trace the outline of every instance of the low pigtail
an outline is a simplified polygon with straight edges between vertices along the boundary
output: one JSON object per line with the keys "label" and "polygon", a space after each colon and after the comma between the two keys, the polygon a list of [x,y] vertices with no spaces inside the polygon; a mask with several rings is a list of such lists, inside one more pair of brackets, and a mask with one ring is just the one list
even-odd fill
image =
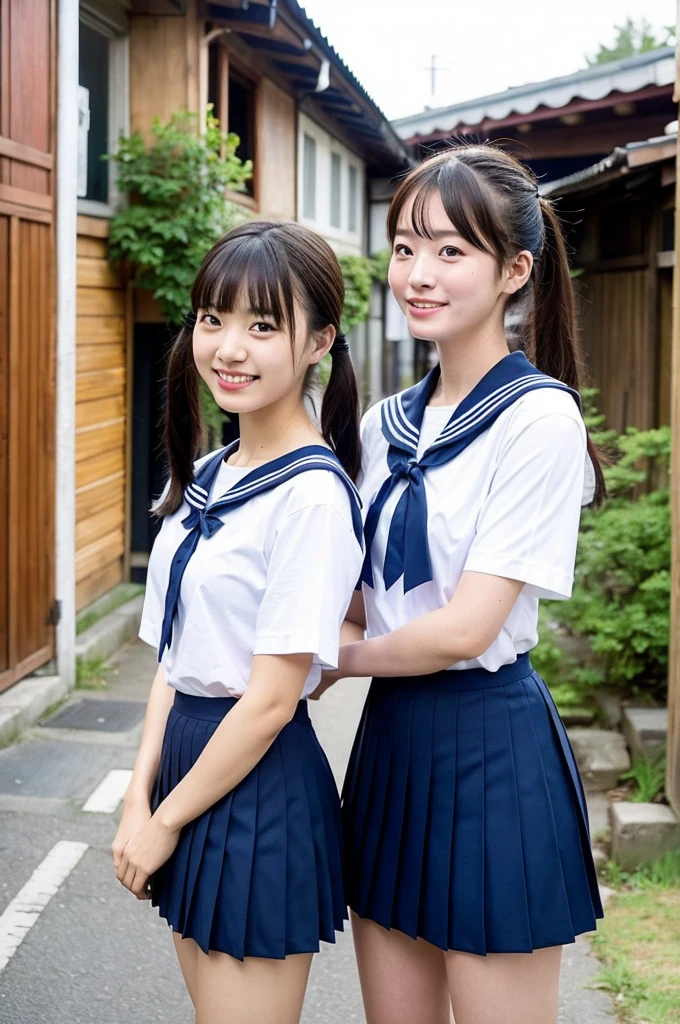
{"label": "low pigtail", "polygon": [[[530,323],[529,358],[540,371],[561,381],[574,390],[580,390],[582,359],[578,333],[574,291],[570,274],[566,247],[560,223],[549,201],[539,199],[543,219],[544,237],[542,248],[536,259],[533,276],[534,284],[534,308]],[[599,505],[606,496],[606,487],[599,456],[589,435],[586,442],[595,473],[595,489],[594,504]]]}
{"label": "low pigtail", "polygon": [[356,481],[361,465],[361,450],[359,428],[359,400],[356,379],[347,343],[341,335],[337,335],[331,351],[332,366],[329,380],[324,394],[321,411],[321,431],[325,441],[331,446],[350,478]]}
{"label": "low pigtail", "polygon": [[202,438],[202,426],[199,399],[199,377],[193,356],[193,328],[186,322],[173,344],[168,359],[166,377],[166,398],[164,418],[164,444],[170,471],[169,486],[161,501],[153,509],[154,516],[161,517],[175,512],[182,503],[186,487],[193,479],[193,466]]}

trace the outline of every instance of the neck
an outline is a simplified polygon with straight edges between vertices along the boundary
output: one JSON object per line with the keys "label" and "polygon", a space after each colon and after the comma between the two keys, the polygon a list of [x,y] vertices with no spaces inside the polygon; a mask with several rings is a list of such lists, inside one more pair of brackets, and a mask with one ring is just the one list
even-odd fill
{"label": "neck", "polygon": [[503,358],[509,354],[509,350],[502,323],[495,325],[484,324],[471,335],[467,333],[465,337],[457,337],[437,346],[441,370],[440,380],[430,405],[457,406],[472,390],[487,372]]}
{"label": "neck", "polygon": [[237,451],[229,458],[228,464],[239,467],[253,467],[261,465],[306,445],[324,444],[318,432],[311,422],[302,401],[296,396],[294,402],[284,400],[266,408],[239,415],[239,445]]}

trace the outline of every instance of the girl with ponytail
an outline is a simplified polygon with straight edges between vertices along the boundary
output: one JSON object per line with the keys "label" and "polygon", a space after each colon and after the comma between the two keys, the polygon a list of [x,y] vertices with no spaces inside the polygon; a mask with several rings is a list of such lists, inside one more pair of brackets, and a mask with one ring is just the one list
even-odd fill
{"label": "girl with ponytail", "polygon": [[[342,883],[340,803],[330,770],[310,723],[306,698],[317,687],[322,669],[336,668],[340,630],[363,559],[360,501],[353,481],[359,467],[358,400],[347,344],[339,331],[344,297],[343,276],[331,248],[301,225],[259,222],[235,228],[207,254],[192,289],[192,309],[169,355],[165,436],[170,482],[155,511],[164,521],[151,555],[140,637],[158,649],[160,666],[153,682],[140,750],[112,851],[117,878],[140,899],[150,899],[168,921],[198,1024],[297,1024],[312,958],[321,940],[332,942],[347,916]],[[220,408],[239,415],[240,440],[194,462],[202,435],[198,397],[199,377],[205,381]],[[321,431],[310,421],[304,396],[310,375],[329,351],[333,365],[321,412]]]}
{"label": "girl with ponytail", "polygon": [[[529,651],[537,644],[538,598],[567,599],[571,592],[581,505],[604,497],[603,475],[580,414],[580,365],[571,282],[560,224],[530,173],[511,156],[491,146],[469,146],[438,153],[410,172],[397,188],[387,219],[392,251],[389,280],[414,336],[435,343],[440,361],[422,382],[368,410],[362,426],[366,561],[349,616],[355,639],[341,649],[339,670],[325,679],[318,691],[342,676],[374,676],[346,776],[344,795],[346,883],[368,1024],[448,1024],[451,1005],[458,1024],[556,1024],[561,947],[592,928],[602,912],[591,854],[583,789],[567,736],[550,694],[530,663]],[[526,353],[509,349],[504,326],[508,309],[525,297],[530,309]]]}

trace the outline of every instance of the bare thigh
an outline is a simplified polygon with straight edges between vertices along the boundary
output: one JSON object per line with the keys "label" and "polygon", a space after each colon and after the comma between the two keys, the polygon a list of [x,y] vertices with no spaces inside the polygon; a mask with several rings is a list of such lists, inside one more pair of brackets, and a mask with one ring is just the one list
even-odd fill
{"label": "bare thigh", "polygon": [[195,997],[196,985],[197,957],[199,948],[193,939],[188,938],[184,938],[178,933],[173,931],[172,935],[176,951],[186,986],[193,1004],[196,1006],[196,1001]]}
{"label": "bare thigh", "polygon": [[299,1024],[312,958],[312,953],[292,955],[283,960],[248,957],[242,962],[222,953],[212,951],[207,955],[197,948],[196,973],[196,1024]]}
{"label": "bare thigh", "polygon": [[560,968],[562,947],[551,947],[524,954],[491,954],[485,957],[461,952],[450,951],[445,954],[446,969],[456,1024],[557,1024]]}
{"label": "bare thigh", "polygon": [[396,930],[388,931],[372,921],[360,918],[352,912],[352,927],[367,1024],[450,1024],[450,1008],[444,955],[441,950],[422,939],[415,940]]}

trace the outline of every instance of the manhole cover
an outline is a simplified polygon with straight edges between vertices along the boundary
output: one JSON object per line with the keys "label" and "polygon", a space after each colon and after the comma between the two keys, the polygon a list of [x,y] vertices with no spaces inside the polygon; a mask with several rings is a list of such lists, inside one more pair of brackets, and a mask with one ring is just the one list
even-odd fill
{"label": "manhole cover", "polygon": [[53,728],[79,729],[106,732],[127,732],[143,719],[146,705],[140,702],[128,701],[113,701],[81,700],[70,705],[49,718],[41,722],[42,726]]}

